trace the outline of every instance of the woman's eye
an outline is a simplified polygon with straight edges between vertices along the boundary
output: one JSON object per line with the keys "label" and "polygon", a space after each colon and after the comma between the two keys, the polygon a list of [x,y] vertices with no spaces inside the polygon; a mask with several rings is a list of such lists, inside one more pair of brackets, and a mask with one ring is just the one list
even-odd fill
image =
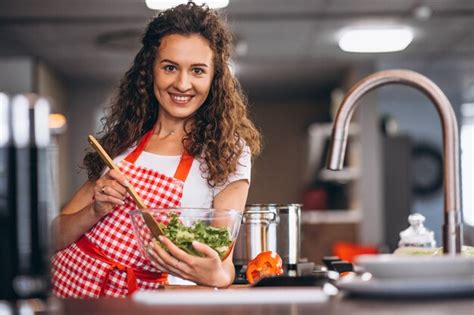
{"label": "woman's eye", "polygon": [[198,75],[204,74],[205,71],[203,69],[199,68],[193,68],[193,72]]}
{"label": "woman's eye", "polygon": [[175,66],[171,65],[166,65],[162,68],[166,71],[173,71],[177,68]]}

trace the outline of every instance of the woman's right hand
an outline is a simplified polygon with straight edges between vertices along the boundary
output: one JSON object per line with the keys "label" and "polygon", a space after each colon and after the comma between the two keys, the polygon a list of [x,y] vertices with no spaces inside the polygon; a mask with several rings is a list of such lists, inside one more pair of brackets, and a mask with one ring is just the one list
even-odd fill
{"label": "woman's right hand", "polygon": [[113,210],[116,205],[123,205],[127,194],[126,188],[129,184],[126,178],[123,174],[118,171],[112,169],[106,173],[95,182],[94,189],[94,196],[93,209],[95,214],[99,219],[108,213]]}

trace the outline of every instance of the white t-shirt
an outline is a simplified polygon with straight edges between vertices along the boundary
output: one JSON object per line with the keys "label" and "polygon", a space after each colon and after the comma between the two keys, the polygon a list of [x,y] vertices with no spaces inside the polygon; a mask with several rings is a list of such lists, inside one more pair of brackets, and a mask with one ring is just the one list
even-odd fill
{"label": "white t-shirt", "polygon": [[[249,149],[247,145],[239,159],[236,172],[230,175],[226,183],[213,188],[208,185],[206,178],[206,174],[201,172],[200,167],[202,163],[206,163],[199,159],[194,158],[189,174],[184,183],[183,196],[181,202],[181,207],[188,207],[211,208],[213,204],[213,198],[229,184],[238,180],[247,180],[250,184],[251,172],[251,157]],[[143,151],[135,163],[135,165],[150,168],[168,176],[173,177],[179,164],[181,156],[170,156],[154,154],[149,152]],[[135,146],[113,159],[115,163],[122,161],[127,155],[135,149]]]}

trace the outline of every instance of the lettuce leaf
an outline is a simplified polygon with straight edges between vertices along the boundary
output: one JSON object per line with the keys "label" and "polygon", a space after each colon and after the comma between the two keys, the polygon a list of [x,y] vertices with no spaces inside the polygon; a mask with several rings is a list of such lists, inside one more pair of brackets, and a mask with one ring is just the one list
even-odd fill
{"label": "lettuce leaf", "polygon": [[[227,254],[232,243],[230,232],[227,228],[220,228],[207,225],[198,219],[196,222],[189,227],[180,222],[178,213],[169,213],[170,222],[166,225],[161,223],[160,227],[164,235],[179,248],[191,255],[198,256],[203,256],[199,252],[194,249],[192,245],[193,240],[206,244],[217,252],[220,258],[223,259]],[[160,245],[166,250],[168,249],[161,244]]]}

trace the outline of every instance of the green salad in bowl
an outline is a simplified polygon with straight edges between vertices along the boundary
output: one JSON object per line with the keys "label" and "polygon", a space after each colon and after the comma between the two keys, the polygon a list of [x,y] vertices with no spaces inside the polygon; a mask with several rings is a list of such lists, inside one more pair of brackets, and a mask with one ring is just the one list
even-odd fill
{"label": "green salad in bowl", "polygon": [[134,231],[143,254],[148,257],[148,249],[150,242],[156,242],[166,250],[168,249],[156,239],[156,234],[161,234],[165,236],[179,248],[191,255],[198,256],[202,255],[192,247],[193,240],[207,245],[217,252],[222,261],[225,259],[231,251],[239,230],[242,216],[241,212],[236,210],[201,208],[176,208],[164,209],[160,208],[158,209],[134,210],[130,214]]}
{"label": "green salad in bowl", "polygon": [[[224,227],[214,227],[200,220],[196,220],[191,226],[187,226],[179,220],[179,215],[175,213],[170,213],[170,217],[171,219],[168,224],[158,223],[164,235],[179,248],[191,255],[200,256],[200,253],[195,250],[192,245],[193,240],[206,244],[216,251],[222,259],[230,252],[232,241],[232,237],[228,228]],[[165,246],[162,247],[166,250]]]}

